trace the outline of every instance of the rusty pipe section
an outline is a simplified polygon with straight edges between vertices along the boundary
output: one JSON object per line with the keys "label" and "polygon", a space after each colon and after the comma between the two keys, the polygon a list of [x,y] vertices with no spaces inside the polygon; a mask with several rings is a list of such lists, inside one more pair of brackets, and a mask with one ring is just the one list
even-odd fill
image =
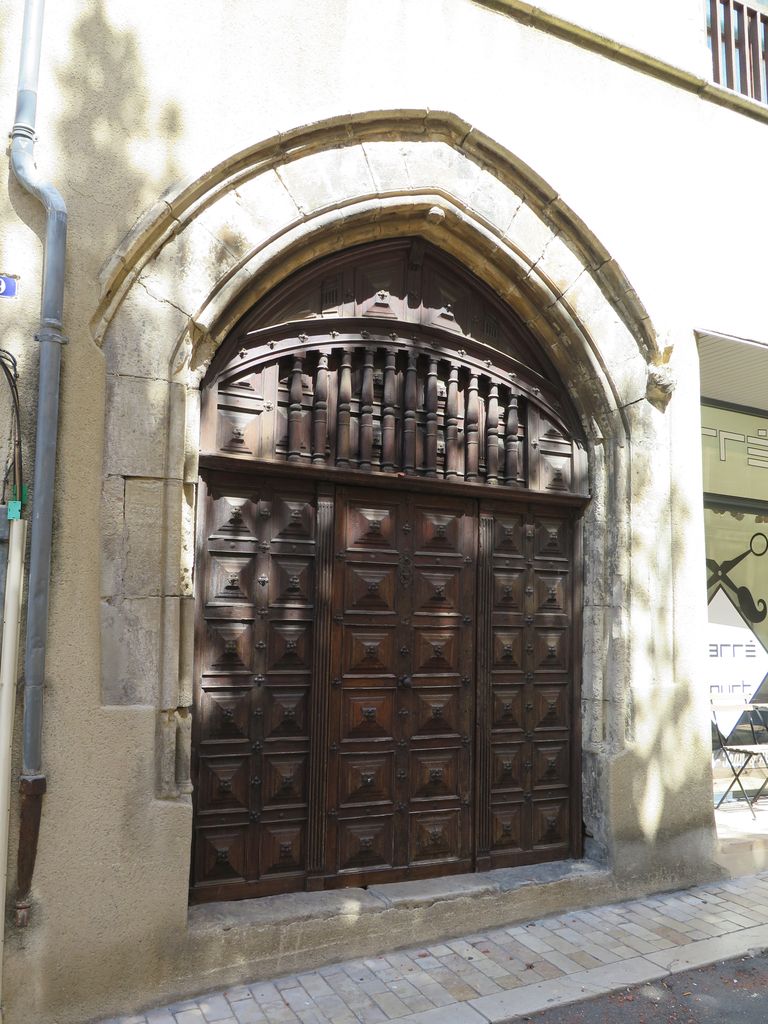
{"label": "rusty pipe section", "polygon": [[65,340],[62,329],[67,220],[66,206],[58,190],[40,175],[34,160],[36,110],[45,0],[26,0],[24,15],[15,121],[11,134],[11,166],[15,180],[41,203],[47,213],[41,295],[40,327],[35,337],[40,346],[35,463],[32,497],[31,534],[24,671],[23,751],[21,781],[21,808],[16,905],[16,924],[27,925],[45,782],[42,764],[42,713],[47,640],[55,466],[58,426],[61,347]]}

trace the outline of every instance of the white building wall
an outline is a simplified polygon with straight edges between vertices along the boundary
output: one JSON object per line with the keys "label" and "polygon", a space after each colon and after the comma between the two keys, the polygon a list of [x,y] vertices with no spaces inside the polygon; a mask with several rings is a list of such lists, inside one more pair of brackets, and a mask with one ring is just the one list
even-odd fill
{"label": "white building wall", "polygon": [[[696,658],[679,644],[681,621],[691,646],[705,616],[696,583],[701,541],[695,327],[766,340],[763,248],[768,232],[768,207],[754,185],[768,156],[768,108],[731,102],[723,91],[701,92],[710,65],[699,2],[654,3],[548,0],[540,10],[583,27],[585,34],[519,15],[526,4],[446,0],[215,0],[192,9],[186,0],[62,0],[48,6],[38,124],[38,162],[66,196],[71,224],[65,318],[71,342],[64,356],[44,754],[50,785],[44,808],[30,929],[10,934],[6,950],[6,1003],[8,1024],[76,1020],[117,1010],[124,993],[115,979],[146,979],[142,999],[167,986],[187,918],[184,874],[190,811],[186,802],[157,800],[156,744],[161,594],[147,592],[134,607],[146,648],[147,678],[133,705],[102,707],[100,587],[102,479],[107,397],[104,355],[96,343],[107,266],[128,230],[181,181],[205,181],[216,165],[253,146],[316,121],[384,110],[446,110],[533,170],[552,199],[573,211],[624,273],[646,311],[680,385],[666,413],[640,406],[626,415],[641,440],[632,452],[597,452],[606,466],[627,458],[633,467],[626,503],[637,500],[636,549],[645,552],[641,568],[613,580],[648,617],[635,617],[637,641],[623,726],[589,741],[608,744],[618,766],[604,794],[610,827],[640,863],[668,828],[670,848],[708,830],[707,778],[683,781],[676,816],[658,817],[653,788],[633,782],[654,758],[656,786],[675,755],[658,728],[661,715],[693,721],[687,687],[696,672]],[[28,431],[34,422],[34,348],[43,217],[13,182],[0,198],[0,271],[22,273],[21,298],[0,310],[1,342],[21,357]],[[164,391],[156,352],[178,326],[172,302],[124,337],[122,358],[147,401]],[[11,126],[22,5],[0,5],[0,117]],[[140,505],[153,488],[135,485],[108,495],[106,514],[121,523],[133,498]],[[606,621],[592,629],[600,650],[586,652],[592,666],[625,641]],[[645,52],[682,72],[625,62],[620,47],[597,45],[594,34]],[[123,564],[108,555],[101,567],[112,586],[124,578]],[[439,189],[443,166],[436,160],[421,170]],[[675,614],[655,630],[653,616],[671,600]],[[194,283],[194,263],[179,287]],[[277,171],[286,154],[275,144]],[[661,468],[652,485],[654,451]],[[149,545],[146,565],[160,556]],[[140,403],[128,411],[141,421]]]}

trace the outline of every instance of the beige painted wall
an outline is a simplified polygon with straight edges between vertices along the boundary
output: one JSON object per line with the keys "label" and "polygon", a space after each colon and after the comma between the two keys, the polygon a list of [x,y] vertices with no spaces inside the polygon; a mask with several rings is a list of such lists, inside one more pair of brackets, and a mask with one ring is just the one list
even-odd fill
{"label": "beige painted wall", "polygon": [[[634,576],[626,563],[605,567],[617,592],[632,594],[635,631],[628,692],[608,732],[588,739],[615,767],[603,787],[610,820],[607,841],[624,857],[623,870],[646,872],[649,850],[677,866],[695,835],[705,851],[708,833],[708,777],[670,779],[667,773],[700,717],[687,688],[696,671],[692,640],[681,643],[668,608],[694,632],[705,616],[696,581],[703,544],[695,496],[699,494],[697,365],[692,330],[699,326],[757,339],[766,336],[761,248],[768,212],[742,184],[744,166],[766,166],[767,121],[746,116],[469,0],[278,0],[221,0],[205,4],[205,20],[193,19],[183,0],[62,0],[48,7],[38,127],[38,161],[66,197],[71,223],[65,318],[71,342],[64,355],[44,750],[48,779],[30,929],[9,934],[4,973],[8,1024],[73,1021],[119,1008],[121,974],[147,979],[139,1002],[165,984],[183,947],[190,810],[185,800],[157,800],[154,626],[158,595],[142,590],[138,598],[153,614],[147,632],[147,676],[133,706],[101,706],[100,513],[105,413],[105,360],[90,331],[101,296],[100,271],[131,226],[176,183],[198,177],[246,147],[301,125],[350,112],[425,108],[455,113],[527,164],[573,209],[624,271],[672,356],[679,387],[665,414],[642,405],[627,412],[637,445],[628,494],[636,502]],[[0,197],[0,271],[22,273],[21,299],[0,307],[1,342],[21,356],[27,429],[34,425],[34,345],[43,217],[36,205],[13,184]],[[662,4],[645,5],[641,22],[630,19],[627,4],[548,2],[544,8],[703,75],[702,36],[692,0],[652,17]],[[21,4],[0,3],[0,119],[12,123]],[[586,666],[604,666],[626,642],[596,605]],[[123,351],[138,378],[154,377],[152,334],[172,330],[156,312],[138,352],[127,335]],[[624,454],[594,451],[607,467]],[[661,799],[666,784],[686,799]],[[131,485],[138,502],[145,485]],[[697,747],[692,765],[705,764]],[[442,174],[438,161],[425,174]]]}

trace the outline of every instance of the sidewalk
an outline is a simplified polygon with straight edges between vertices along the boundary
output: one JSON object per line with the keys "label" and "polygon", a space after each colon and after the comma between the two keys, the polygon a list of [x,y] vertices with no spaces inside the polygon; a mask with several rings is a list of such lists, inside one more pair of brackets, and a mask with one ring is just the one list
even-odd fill
{"label": "sidewalk", "polygon": [[767,871],[723,882],[554,917],[376,957],[328,966],[311,972],[236,987],[142,1013],[113,1018],[101,1024],[383,1024],[394,1019],[400,1024],[497,1024],[556,1005],[565,1004],[768,947],[768,875]]}
{"label": "sidewalk", "polygon": [[743,802],[734,800],[723,804],[715,813],[718,841],[718,852],[716,858],[731,876],[753,874],[768,869],[768,805],[764,799],[754,806],[755,815],[754,819]]}

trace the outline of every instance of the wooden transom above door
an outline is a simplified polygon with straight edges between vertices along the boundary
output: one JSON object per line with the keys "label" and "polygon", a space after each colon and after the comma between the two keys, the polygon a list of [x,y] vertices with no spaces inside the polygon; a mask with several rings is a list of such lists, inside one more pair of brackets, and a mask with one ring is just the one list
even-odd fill
{"label": "wooden transom above door", "polygon": [[514,502],[280,479],[258,474],[205,471],[199,506],[198,618],[194,736],[195,830],[191,892],[195,900],[233,898],[416,878],[563,858],[580,853],[578,690],[574,617],[574,511],[523,501]]}
{"label": "wooden transom above door", "polygon": [[420,478],[431,483],[465,483],[556,495],[587,496],[586,461],[578,418],[544,353],[518,318],[478,281],[443,254],[419,240],[404,239],[342,254],[301,272],[261,302],[232,333],[215,358],[204,383],[201,445],[204,465],[261,462],[290,466],[315,475],[362,473]]}

